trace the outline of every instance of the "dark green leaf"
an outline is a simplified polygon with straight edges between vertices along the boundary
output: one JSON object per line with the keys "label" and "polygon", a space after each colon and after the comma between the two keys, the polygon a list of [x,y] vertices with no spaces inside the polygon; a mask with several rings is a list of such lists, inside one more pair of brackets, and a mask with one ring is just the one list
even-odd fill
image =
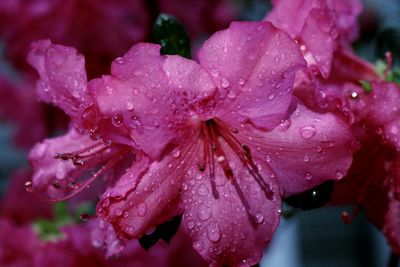
{"label": "dark green leaf", "polygon": [[161,54],[166,55],[179,55],[187,58],[191,58],[190,44],[190,40],[181,23],[177,19],[172,16],[165,14],[160,14],[156,20],[153,26],[153,35],[154,41],[162,46],[161,50]]}

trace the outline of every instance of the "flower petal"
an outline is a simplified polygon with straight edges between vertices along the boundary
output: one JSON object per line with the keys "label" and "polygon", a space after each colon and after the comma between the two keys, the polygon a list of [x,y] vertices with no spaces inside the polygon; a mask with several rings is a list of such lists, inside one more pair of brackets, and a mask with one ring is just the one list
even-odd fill
{"label": "flower petal", "polygon": [[219,116],[222,120],[245,122],[249,120],[258,127],[270,129],[277,125],[285,116],[292,99],[291,93],[293,85],[295,72],[306,64],[294,41],[284,32],[277,29],[267,22],[243,22],[239,23],[233,22],[228,29],[218,32],[205,42],[199,53],[200,65],[210,73],[219,90],[221,104],[218,105]]}
{"label": "flower petal", "polygon": [[143,235],[150,229],[183,212],[177,208],[177,203],[180,199],[180,193],[183,181],[189,174],[186,172],[188,167],[196,158],[196,150],[194,147],[200,145],[198,144],[192,147],[188,146],[176,149],[159,161],[150,162],[145,158],[132,166],[119,180],[114,187],[109,188],[104,194],[97,206],[97,212],[100,217],[112,224],[118,235],[124,236],[128,239],[139,238]]}
{"label": "flower petal", "polygon": [[172,142],[174,138],[181,137],[189,115],[203,112],[204,104],[202,100],[206,100],[214,93],[216,89],[207,73],[195,62],[178,56],[160,56],[160,46],[152,44],[137,44],[125,56],[114,61],[112,67],[112,76],[104,76],[91,82],[89,86],[90,92],[96,100],[96,104],[102,116],[120,118],[117,127],[124,126],[130,133],[133,143],[154,158],[160,155],[167,144]]}
{"label": "flower petal", "polygon": [[[196,164],[190,170],[192,177],[183,185],[182,204],[185,211],[183,220],[193,240],[193,247],[213,266],[250,266],[258,263],[263,253],[264,248],[271,239],[279,222],[281,204],[280,199],[279,189],[271,172],[263,159],[253,159],[258,167],[257,173],[268,186],[273,195],[268,199],[253,175],[227,144],[221,141],[222,149],[225,153],[226,159],[219,159],[215,164],[215,189],[218,193],[218,199],[213,195],[212,179],[207,171],[201,172]],[[219,162],[224,160],[228,162],[233,172],[233,178],[227,177]]]}
{"label": "flower petal", "polygon": [[299,104],[297,109],[289,119],[282,122],[280,126],[267,133],[254,130],[249,130],[240,134],[243,139],[242,143],[250,143],[258,149],[253,149],[253,154],[265,159],[274,172],[281,187],[282,193],[285,197],[297,193],[302,192],[322,183],[327,180],[341,179],[345,176],[352,161],[352,152],[351,150],[353,138],[348,126],[341,122],[332,113],[320,114],[312,112]]}
{"label": "flower petal", "polygon": [[29,63],[38,71],[40,78],[37,84],[37,92],[40,99],[46,102],[51,103],[61,108],[69,115],[74,117],[81,106],[90,102],[90,98],[86,94],[87,77],[84,65],[85,63],[84,57],[73,48],[60,45],[54,45],[48,40],[42,40],[32,44],[28,59]]}
{"label": "flower petal", "polygon": [[86,135],[79,134],[74,128],[70,128],[69,132],[63,136],[51,139],[47,139],[40,143],[36,144],[30,152],[29,157],[30,162],[33,168],[32,185],[32,190],[38,193],[46,193],[52,198],[61,198],[77,189],[78,185],[78,178],[84,175],[85,171],[96,166],[100,162],[106,160],[113,152],[105,153],[103,152],[100,156],[94,157],[87,162],[85,159],[76,158],[74,164],[72,160],[63,160],[61,156],[56,156],[62,154],[72,152],[88,148],[95,148],[99,141],[93,141]]}

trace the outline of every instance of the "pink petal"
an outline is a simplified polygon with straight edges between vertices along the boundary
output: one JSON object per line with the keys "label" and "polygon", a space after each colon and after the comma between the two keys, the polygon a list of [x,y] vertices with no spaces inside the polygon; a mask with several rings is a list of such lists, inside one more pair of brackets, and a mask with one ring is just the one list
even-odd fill
{"label": "pink petal", "polygon": [[385,137],[400,151],[400,110],[399,106],[400,96],[400,90],[398,86],[394,83],[372,83],[373,89],[372,93],[365,97],[366,104],[365,102],[366,107],[361,112],[368,111],[365,115],[366,120],[376,126],[383,126],[384,130]]}
{"label": "pink petal", "polygon": [[200,65],[209,72],[214,82],[218,86],[221,102],[218,106],[218,117],[227,121],[238,121],[240,124],[249,120],[258,127],[270,129],[277,125],[279,121],[285,117],[292,98],[291,93],[295,72],[306,64],[295,42],[285,33],[273,27],[269,22],[243,22],[239,23],[233,22],[227,30],[218,32],[205,42],[199,53]]}
{"label": "pink petal", "polygon": [[257,145],[257,150],[253,149],[253,153],[257,154],[267,162],[277,177],[283,195],[287,196],[307,190],[320,184],[327,180],[339,180],[345,176],[352,161],[352,152],[351,150],[353,139],[352,135],[348,127],[332,114],[321,114],[315,113],[307,109],[299,104],[297,109],[288,120],[283,121],[281,125],[273,130],[267,133],[250,130],[242,134],[248,139],[252,139],[251,143]]}
{"label": "pink petal", "polygon": [[198,145],[177,148],[167,155],[160,161],[150,162],[145,158],[132,166],[119,180],[114,187],[110,187],[104,194],[97,206],[97,212],[100,217],[111,223],[118,234],[124,236],[129,239],[134,238],[139,238],[150,229],[183,212],[177,208],[177,203],[180,199],[180,194],[183,181],[188,178],[187,169],[197,157],[197,151],[193,148]]}
{"label": "pink petal", "polygon": [[[385,216],[385,223],[382,230],[388,240],[392,250],[395,254],[400,255],[400,227],[399,229],[400,221],[400,201],[398,195],[396,199],[394,191],[393,189],[389,194],[390,199],[388,209]],[[400,176],[397,176],[398,180]],[[399,194],[399,192],[396,193]]]}
{"label": "pink petal", "polygon": [[188,121],[188,116],[203,112],[207,107],[207,100],[215,91],[215,87],[206,72],[195,62],[176,56],[160,56],[159,52],[160,46],[152,44],[137,44],[126,55],[114,61],[111,69],[112,76],[104,76],[91,82],[89,86],[91,95],[95,98],[98,108],[102,116],[110,118],[119,118],[116,127],[124,127],[130,134],[133,144],[153,157],[158,157],[167,144],[186,134],[184,128]]}
{"label": "pink petal", "polygon": [[[337,44],[335,40],[337,36],[337,34],[331,32],[336,30],[334,28],[332,15],[329,9],[327,7],[319,9],[312,9],[304,24],[301,34],[301,39],[305,45],[301,48],[310,52],[310,56],[307,59],[308,64],[311,65],[315,64],[325,78],[329,76],[334,51],[336,50]],[[304,51],[305,54],[308,53]]]}
{"label": "pink petal", "polygon": [[[226,160],[233,171],[233,180],[226,176],[218,160],[215,164],[215,183],[219,198],[214,197],[209,173],[200,171],[197,164],[190,168],[191,177],[183,184],[182,205],[185,211],[184,216],[184,223],[192,238],[194,248],[213,266],[250,266],[259,263],[264,249],[271,239],[279,222],[281,204],[278,186],[268,166],[264,163],[264,159],[255,158],[254,162],[258,167],[258,173],[274,194],[268,199],[260,186],[241,161],[225,142],[220,144],[225,152]],[[200,150],[198,154],[204,153]]]}
{"label": "pink petal", "polygon": [[33,168],[32,185],[32,190],[38,193],[47,193],[50,197],[55,198],[63,197],[67,193],[74,190],[78,179],[82,175],[85,170],[92,168],[100,161],[104,159],[105,154],[95,158],[95,159],[90,162],[80,161],[75,164],[70,160],[64,160],[55,157],[59,154],[67,153],[90,147],[97,143],[97,142],[90,139],[89,136],[79,134],[74,128],[70,128],[69,132],[63,136],[51,139],[47,139],[40,143],[36,144],[29,154],[29,159]]}
{"label": "pink petal", "polygon": [[73,48],[58,45],[54,45],[48,40],[42,40],[32,44],[28,59],[29,63],[38,71],[40,78],[37,84],[37,93],[40,99],[46,102],[51,103],[61,108],[69,115],[74,117],[82,105],[87,105],[90,101],[86,93],[86,89],[87,81],[85,67],[85,59]]}

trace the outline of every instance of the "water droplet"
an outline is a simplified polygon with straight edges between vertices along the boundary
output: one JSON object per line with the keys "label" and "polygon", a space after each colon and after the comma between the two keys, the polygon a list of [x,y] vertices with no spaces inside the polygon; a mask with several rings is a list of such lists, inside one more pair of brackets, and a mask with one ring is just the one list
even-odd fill
{"label": "water droplet", "polygon": [[120,127],[122,124],[123,120],[123,116],[119,114],[116,115],[112,117],[112,122],[113,126],[118,127]]}
{"label": "water droplet", "polygon": [[352,100],[353,99],[357,99],[358,97],[358,93],[356,92],[352,92],[351,95]]}
{"label": "water droplet", "polygon": [[123,64],[124,64],[124,59],[121,57],[119,57],[115,59],[115,62],[120,65]]}
{"label": "water droplet", "polygon": [[123,212],[122,210],[118,208],[118,209],[115,210],[115,215],[118,216],[122,216]]}
{"label": "water droplet", "polygon": [[304,157],[304,162],[309,162],[310,160],[310,159],[309,155],[305,154]]}
{"label": "water droplet", "polygon": [[24,183],[27,192],[32,192],[32,182],[30,181],[26,181],[25,184]]}
{"label": "water droplet", "polygon": [[313,177],[312,177],[311,173],[308,172],[305,174],[305,178],[307,181],[311,181]]}
{"label": "water droplet", "polygon": [[258,223],[259,224],[263,222],[264,220],[264,216],[261,214],[256,214],[255,219],[257,224]]}
{"label": "water droplet", "polygon": [[137,210],[137,214],[142,217],[146,214],[146,207],[145,203],[142,203],[138,205]]}
{"label": "water droplet", "polygon": [[135,228],[132,226],[127,226],[125,230],[126,233],[130,235],[133,235],[135,231]]}
{"label": "water droplet", "polygon": [[219,71],[216,69],[212,69],[211,71],[211,75],[214,77],[218,77],[219,75]]}
{"label": "water droplet", "polygon": [[204,245],[202,241],[197,241],[199,242],[194,242],[193,244],[193,248],[198,251],[200,251],[204,250]]}
{"label": "water droplet", "polygon": [[237,95],[236,92],[233,90],[231,90],[229,91],[227,96],[229,97],[227,98],[234,99],[238,96]]}
{"label": "water droplet", "polygon": [[223,156],[218,156],[217,159],[218,162],[223,162],[225,159],[225,157]]}
{"label": "water droplet", "polygon": [[210,224],[207,229],[207,236],[210,241],[214,242],[218,242],[220,240],[221,236],[219,228],[217,224]]}
{"label": "water droplet", "polygon": [[221,86],[222,88],[226,88],[230,86],[230,84],[229,80],[228,80],[224,78],[221,80]]}
{"label": "water droplet", "polygon": [[390,131],[392,134],[397,135],[399,132],[399,127],[397,125],[393,125],[392,127],[391,125]]}
{"label": "water droplet", "polygon": [[170,163],[168,164],[168,168],[172,168],[173,165]]}
{"label": "water droplet", "polygon": [[194,228],[195,224],[192,220],[188,221],[187,222],[187,227],[190,231],[191,230]]}
{"label": "water droplet", "polygon": [[339,179],[340,179],[344,177],[344,173],[340,171],[337,171],[336,174],[336,178]]}
{"label": "water droplet", "polygon": [[109,86],[106,86],[106,94],[108,95],[112,95],[113,93],[113,88]]}
{"label": "water droplet", "polygon": [[206,185],[202,184],[201,184],[198,189],[197,192],[199,195],[203,196],[207,196],[209,193],[209,191]]}
{"label": "water droplet", "polygon": [[207,207],[203,205],[201,206],[200,206],[198,211],[198,215],[200,219],[200,220],[205,221],[209,219],[210,217],[211,219],[211,210]]}
{"label": "water droplet", "polygon": [[110,200],[111,199],[107,198],[103,201],[102,206],[104,208],[106,208],[110,206]]}
{"label": "water droplet", "polygon": [[128,100],[125,101],[125,106],[126,110],[131,111],[134,109],[134,105],[132,101],[128,99]]}
{"label": "water droplet", "polygon": [[266,160],[267,162],[271,162],[272,159],[270,154],[267,154],[266,156]]}
{"label": "water droplet", "polygon": [[175,158],[179,158],[181,154],[180,150],[178,149],[174,149],[172,153],[172,157]]}
{"label": "water droplet", "polygon": [[123,217],[126,218],[130,217],[129,216],[129,212],[128,211],[124,211],[123,213]]}
{"label": "water droplet", "polygon": [[275,98],[275,94],[273,93],[272,93],[268,96],[268,100],[273,100]]}
{"label": "water droplet", "polygon": [[238,84],[242,86],[245,84],[245,79],[241,78],[238,80]]}
{"label": "water droplet", "polygon": [[311,126],[307,126],[300,128],[300,133],[301,137],[303,137],[305,139],[309,139],[316,135],[316,130],[314,126],[310,125]]}

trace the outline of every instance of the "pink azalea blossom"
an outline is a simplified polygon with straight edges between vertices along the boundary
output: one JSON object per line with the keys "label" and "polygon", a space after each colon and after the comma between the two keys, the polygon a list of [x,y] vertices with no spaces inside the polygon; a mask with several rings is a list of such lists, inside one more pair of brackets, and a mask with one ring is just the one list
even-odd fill
{"label": "pink azalea blossom", "polygon": [[274,6],[271,12],[267,15],[265,19],[272,22],[275,26],[288,32],[292,38],[296,39],[309,66],[316,66],[322,75],[325,77],[329,75],[334,54],[340,47],[346,49],[351,41],[354,41],[358,34],[357,16],[361,13],[362,7],[360,0],[276,0],[273,2]]}
{"label": "pink azalea blossom", "polygon": [[[142,43],[134,46],[122,57],[113,62],[110,75],[86,82],[83,59],[74,49],[52,44],[48,41],[35,42],[28,61],[39,71],[38,93],[40,98],[60,106],[73,119],[73,127],[68,134],[39,144],[31,151],[30,159],[35,169],[31,189],[46,192],[57,199],[78,192],[100,174],[108,174],[109,185],[97,206],[97,215],[112,224],[119,238],[126,239],[139,238],[159,224],[183,213],[184,224],[190,235],[195,249],[212,265],[251,265],[259,262],[263,249],[270,240],[279,222],[281,198],[309,189],[329,179],[342,179],[351,163],[352,154],[350,147],[352,138],[346,124],[333,115],[315,113],[307,109],[291,95],[295,72],[305,67],[303,57],[292,38],[267,22],[234,23],[226,30],[218,32],[205,42],[199,53],[199,63],[177,56],[160,56],[158,45]],[[81,184],[78,180],[83,172],[105,162],[97,173]],[[56,176],[59,169],[64,174]]]}
{"label": "pink azalea blossom", "polygon": [[[356,153],[353,164],[347,177],[337,184],[334,193],[332,204],[355,204],[354,213],[363,207],[369,219],[386,235],[394,253],[400,256],[400,234],[399,230],[400,206],[400,130],[400,110],[398,106],[400,99],[400,93],[398,85],[391,83],[373,82],[371,93],[366,93],[361,90],[353,90],[357,97],[352,99],[352,109],[356,115],[357,121],[353,127],[361,146],[360,151]],[[345,213],[345,219],[351,219],[356,214],[350,215]]]}
{"label": "pink azalea blossom", "polygon": [[144,39],[150,27],[149,15],[145,8],[145,3],[139,0],[109,1],[88,0],[80,1],[47,1],[35,0],[31,1],[19,0],[5,0],[0,2],[0,35],[7,45],[6,54],[18,68],[26,69],[26,57],[31,42],[45,38],[50,38],[58,42],[77,47],[88,57],[88,71],[93,75],[103,73],[111,60],[128,49],[131,45]]}

